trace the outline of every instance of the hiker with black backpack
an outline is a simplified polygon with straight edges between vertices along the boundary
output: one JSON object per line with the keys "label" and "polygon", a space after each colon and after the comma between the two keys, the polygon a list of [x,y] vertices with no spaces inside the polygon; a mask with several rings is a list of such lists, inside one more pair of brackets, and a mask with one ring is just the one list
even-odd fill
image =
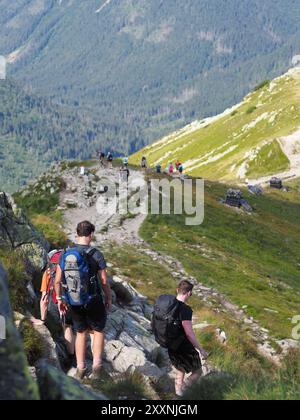
{"label": "hiker with black backpack", "polygon": [[[93,357],[93,368],[91,379],[96,380],[100,378],[105,337],[104,333],[107,317],[107,310],[110,311],[112,304],[112,299],[111,290],[108,282],[106,269],[107,267],[103,254],[96,248],[91,246],[95,230],[95,226],[87,221],[78,224],[77,229],[77,243],[74,247],[67,250],[61,257],[55,280],[55,290],[57,297],[60,312],[65,313],[69,308],[73,323],[74,329],[77,334],[75,345],[77,364],[76,378],[82,381],[86,374],[86,340],[88,332],[93,335],[92,349]],[[103,302],[102,291],[105,297],[105,303]]]}
{"label": "hiker with black backpack", "polygon": [[[190,386],[198,380],[202,374],[202,364],[201,359],[207,359],[207,354],[198,341],[193,330],[192,321],[193,311],[186,303],[192,295],[193,285],[187,281],[182,281],[179,285],[177,291],[177,297],[172,295],[161,295],[155,303],[152,325],[156,340],[160,345],[168,350],[169,355],[172,365],[176,368],[177,372],[175,384],[175,391],[177,396],[182,397],[186,387]],[[185,378],[189,373],[190,375],[185,383]]]}

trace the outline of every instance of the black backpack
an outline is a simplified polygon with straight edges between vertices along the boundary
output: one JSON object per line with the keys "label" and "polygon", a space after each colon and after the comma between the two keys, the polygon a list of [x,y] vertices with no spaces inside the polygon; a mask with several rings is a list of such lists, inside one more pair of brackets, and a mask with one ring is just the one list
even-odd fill
{"label": "black backpack", "polygon": [[171,350],[176,351],[184,341],[186,337],[182,325],[182,323],[179,319],[179,314],[183,303],[177,300],[175,296],[169,295],[161,295],[157,300],[155,304],[152,322],[152,326],[156,341],[163,347]]}

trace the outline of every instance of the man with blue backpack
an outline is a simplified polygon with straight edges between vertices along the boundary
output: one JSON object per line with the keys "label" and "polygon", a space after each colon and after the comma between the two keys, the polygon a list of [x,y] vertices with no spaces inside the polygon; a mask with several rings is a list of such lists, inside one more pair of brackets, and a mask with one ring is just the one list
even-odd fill
{"label": "man with blue backpack", "polygon": [[[97,248],[91,247],[91,244],[95,230],[95,226],[87,221],[78,224],[77,229],[77,243],[74,248],[70,248],[62,254],[55,278],[55,290],[58,302],[59,311],[63,314],[69,310],[73,321],[74,330],[77,333],[75,345],[77,364],[76,379],[81,380],[86,376],[86,341],[88,332],[93,335],[92,349],[93,357],[93,369],[91,379],[95,380],[99,379],[102,365],[102,359],[104,348],[104,330],[106,325],[107,313],[111,308],[112,303],[111,290],[107,279],[106,262],[103,255]],[[102,291],[105,298],[105,302],[103,302]]]}

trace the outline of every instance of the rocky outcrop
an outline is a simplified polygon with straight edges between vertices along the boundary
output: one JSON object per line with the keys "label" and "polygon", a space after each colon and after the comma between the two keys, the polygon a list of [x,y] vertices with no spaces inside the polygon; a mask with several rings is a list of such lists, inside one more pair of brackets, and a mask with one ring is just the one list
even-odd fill
{"label": "rocky outcrop", "polygon": [[32,274],[43,269],[47,261],[47,250],[50,248],[47,242],[29,221],[21,210],[16,207],[12,198],[4,192],[0,192],[0,247],[5,247],[6,249],[17,250],[21,251],[26,256],[26,260],[28,272]]}
{"label": "rocky outcrop", "polygon": [[63,400],[79,400],[83,401],[90,400],[106,400],[107,398],[103,394],[97,393],[87,388],[74,379],[65,375],[63,372],[50,365],[46,361],[42,361],[37,365],[36,373],[42,400],[58,401]]}
{"label": "rocky outcrop", "polygon": [[14,325],[12,312],[9,302],[6,275],[1,266],[0,269],[0,306],[1,326],[5,326],[5,335],[2,330],[0,341],[0,400],[35,400],[39,399],[39,395],[37,387],[30,375],[21,339]]}

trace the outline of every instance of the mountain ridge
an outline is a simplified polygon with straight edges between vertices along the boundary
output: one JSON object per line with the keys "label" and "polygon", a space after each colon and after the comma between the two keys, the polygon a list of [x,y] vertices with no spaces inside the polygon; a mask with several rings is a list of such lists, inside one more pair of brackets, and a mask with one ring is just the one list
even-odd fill
{"label": "mountain ridge", "polygon": [[266,181],[270,175],[278,175],[284,177],[300,176],[299,168],[300,156],[300,111],[299,104],[300,82],[300,68],[296,67],[272,81],[267,81],[258,86],[255,90],[246,96],[242,102],[218,115],[207,119],[195,121],[191,124],[148,146],[132,156],[131,161],[137,164],[143,155],[147,156],[148,160],[151,165],[161,164],[164,168],[172,161],[179,160],[183,161],[186,173],[196,176],[203,176],[214,180],[235,181],[244,182],[250,180]]}

